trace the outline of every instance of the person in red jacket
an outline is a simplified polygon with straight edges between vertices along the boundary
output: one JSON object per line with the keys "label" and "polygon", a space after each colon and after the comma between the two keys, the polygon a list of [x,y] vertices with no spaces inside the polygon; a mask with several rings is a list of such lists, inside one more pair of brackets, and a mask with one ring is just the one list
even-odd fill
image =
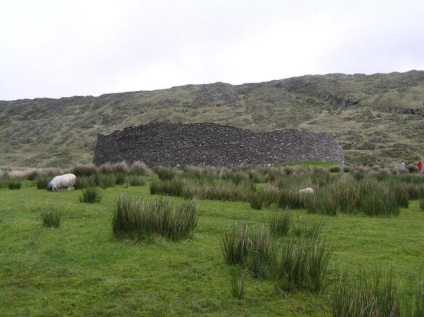
{"label": "person in red jacket", "polygon": [[422,172],[423,166],[423,163],[420,161],[419,160],[417,164],[418,171],[421,175]]}

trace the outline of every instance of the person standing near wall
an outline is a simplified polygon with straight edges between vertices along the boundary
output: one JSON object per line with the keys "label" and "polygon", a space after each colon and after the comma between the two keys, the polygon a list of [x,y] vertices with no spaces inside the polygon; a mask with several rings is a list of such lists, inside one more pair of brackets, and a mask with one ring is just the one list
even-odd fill
{"label": "person standing near wall", "polygon": [[423,170],[423,163],[420,161],[418,161],[417,166],[419,175],[420,174],[422,174]]}
{"label": "person standing near wall", "polygon": [[406,169],[406,164],[403,160],[400,164],[401,169]]}

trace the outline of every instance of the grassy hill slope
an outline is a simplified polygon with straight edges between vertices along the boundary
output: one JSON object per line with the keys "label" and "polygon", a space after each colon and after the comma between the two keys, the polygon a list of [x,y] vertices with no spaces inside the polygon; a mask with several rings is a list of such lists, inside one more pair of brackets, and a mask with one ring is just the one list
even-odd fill
{"label": "grassy hill slope", "polygon": [[115,130],[154,121],[191,123],[198,122],[212,122],[256,130],[270,130],[286,128],[295,128],[328,133],[334,136],[344,150],[348,162],[353,163],[390,165],[403,159],[411,163],[424,155],[422,148],[424,125],[424,71],[412,71],[403,73],[365,75],[359,74],[352,75],[336,74],[305,76],[260,83],[237,85],[218,83],[203,85],[187,85],[163,90],[130,92],[105,95],[54,99],[43,98],[30,100],[0,101],[0,166],[68,166],[79,163],[92,162],[97,133],[109,134]]}

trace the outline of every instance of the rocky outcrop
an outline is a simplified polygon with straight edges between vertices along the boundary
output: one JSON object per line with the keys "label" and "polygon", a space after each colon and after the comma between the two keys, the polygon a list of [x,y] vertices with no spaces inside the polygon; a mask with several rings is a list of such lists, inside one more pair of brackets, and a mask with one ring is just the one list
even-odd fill
{"label": "rocky outcrop", "polygon": [[329,161],[338,162],[344,159],[342,150],[332,138],[326,134],[295,130],[278,130],[270,132],[256,132],[225,125],[219,125],[211,123],[185,124],[163,123],[151,123],[134,127],[128,127],[121,131],[116,131],[109,135],[98,134],[94,158],[95,165],[107,163],[143,161],[149,166],[176,166],[180,165],[228,167],[246,165],[257,166],[271,164],[310,160],[315,161]]}

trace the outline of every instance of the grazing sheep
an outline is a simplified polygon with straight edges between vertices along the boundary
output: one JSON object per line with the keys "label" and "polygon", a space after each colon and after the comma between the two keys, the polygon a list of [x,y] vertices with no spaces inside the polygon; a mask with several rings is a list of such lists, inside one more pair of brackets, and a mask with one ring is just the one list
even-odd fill
{"label": "grazing sheep", "polygon": [[299,190],[299,193],[314,193],[314,190],[312,188],[308,187],[307,188]]}
{"label": "grazing sheep", "polygon": [[49,183],[47,188],[51,191],[67,188],[68,188],[68,190],[74,189],[74,186],[76,182],[76,176],[73,174],[68,173],[70,174],[65,174],[54,177]]}

